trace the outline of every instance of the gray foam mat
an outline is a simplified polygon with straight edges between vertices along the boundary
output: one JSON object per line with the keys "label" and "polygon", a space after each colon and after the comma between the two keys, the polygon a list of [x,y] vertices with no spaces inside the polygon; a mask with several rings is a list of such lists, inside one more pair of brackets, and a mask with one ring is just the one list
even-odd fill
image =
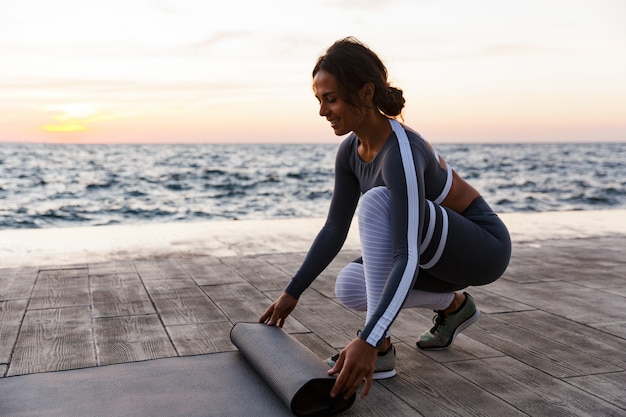
{"label": "gray foam mat", "polygon": [[307,349],[281,329],[258,324],[239,323],[233,327],[231,338],[240,351],[170,358],[65,371],[0,378],[0,417],[43,415],[48,417],[125,416],[129,417],[142,416],[221,416],[312,416],[336,414],[350,407],[355,399],[354,395],[348,400],[330,399],[328,395],[334,379],[325,375],[326,366]]}
{"label": "gray foam mat", "polygon": [[104,417],[121,416],[133,417],[137,416],[253,416],[257,415],[292,416],[290,411],[239,352],[227,352],[199,356],[171,358],[66,371],[2,378],[0,382],[0,416],[28,416],[71,417],[100,416]]}

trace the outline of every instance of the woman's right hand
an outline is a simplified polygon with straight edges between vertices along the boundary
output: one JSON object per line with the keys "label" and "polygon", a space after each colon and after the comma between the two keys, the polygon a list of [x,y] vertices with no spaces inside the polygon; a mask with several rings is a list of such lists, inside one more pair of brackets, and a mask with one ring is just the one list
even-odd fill
{"label": "woman's right hand", "polygon": [[277,325],[278,327],[282,328],[286,319],[296,306],[298,300],[292,296],[284,292],[283,292],[279,298],[266,309],[259,319],[259,323],[265,323],[268,325],[273,326]]}

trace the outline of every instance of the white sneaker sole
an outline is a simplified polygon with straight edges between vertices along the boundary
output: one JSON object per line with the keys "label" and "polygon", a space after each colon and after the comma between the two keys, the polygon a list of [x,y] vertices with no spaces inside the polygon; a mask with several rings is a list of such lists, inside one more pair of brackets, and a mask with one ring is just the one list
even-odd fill
{"label": "white sneaker sole", "polygon": [[372,375],[374,380],[379,380],[391,378],[395,376],[397,374],[395,370],[389,370],[391,371],[376,372]]}

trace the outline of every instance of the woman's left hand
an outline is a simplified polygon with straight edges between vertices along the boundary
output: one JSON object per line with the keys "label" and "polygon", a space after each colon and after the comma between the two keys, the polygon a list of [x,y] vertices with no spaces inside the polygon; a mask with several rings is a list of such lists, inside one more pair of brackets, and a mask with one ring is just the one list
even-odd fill
{"label": "woman's left hand", "polygon": [[365,385],[361,397],[363,399],[368,395],[373,379],[373,375],[377,357],[377,349],[360,338],[356,338],[345,347],[340,353],[339,357],[334,366],[328,371],[329,375],[339,374],[331,391],[331,398],[341,394],[346,399],[355,393],[365,378]]}

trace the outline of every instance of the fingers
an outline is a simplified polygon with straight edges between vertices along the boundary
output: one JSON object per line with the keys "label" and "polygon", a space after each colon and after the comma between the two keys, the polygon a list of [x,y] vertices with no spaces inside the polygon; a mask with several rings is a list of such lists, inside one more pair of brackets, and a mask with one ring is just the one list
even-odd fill
{"label": "fingers", "polygon": [[260,317],[258,321],[260,323],[264,323],[269,324],[268,322],[268,318],[271,322],[271,318],[273,314],[274,310],[274,306],[272,305],[270,305]]}
{"label": "fingers", "polygon": [[260,316],[259,321],[267,324],[271,326],[277,325],[277,326],[282,328],[286,319],[293,310],[297,303],[297,299],[285,293],[283,293],[273,304],[269,306],[267,310]]}
{"label": "fingers", "polygon": [[365,398],[368,394],[373,382],[373,377],[377,355],[376,349],[365,342],[357,338],[349,344],[341,351],[337,360],[333,367],[327,372],[332,375],[338,374],[334,385],[331,391],[331,397],[335,397],[342,394],[346,400],[354,394],[365,380],[365,386],[360,398]]}
{"label": "fingers", "polygon": [[275,308],[268,323],[267,324],[271,326],[277,325],[282,328],[283,324],[284,324],[285,318],[281,317],[281,315],[279,311]]}
{"label": "fingers", "polygon": [[281,328],[283,327],[286,318],[281,316],[282,315],[278,308],[275,307],[275,304],[272,304],[260,317],[258,321],[260,323],[265,323],[270,326],[276,325]]}
{"label": "fingers", "polygon": [[340,354],[338,359],[333,367],[328,371],[329,375],[339,374],[331,391],[330,395],[332,399],[338,395],[343,394],[343,398],[346,399],[350,398],[358,389],[363,381],[364,375],[353,367],[344,367],[346,357],[343,351]]}
{"label": "fingers", "polygon": [[361,399],[365,399],[369,393],[371,387],[373,382],[373,373],[372,373],[366,377],[364,388],[361,395]]}
{"label": "fingers", "polygon": [[359,372],[351,370],[346,367],[340,371],[336,381],[331,391],[331,399],[338,395],[343,394],[343,399],[349,399],[358,389],[361,385],[363,381],[363,374]]}

